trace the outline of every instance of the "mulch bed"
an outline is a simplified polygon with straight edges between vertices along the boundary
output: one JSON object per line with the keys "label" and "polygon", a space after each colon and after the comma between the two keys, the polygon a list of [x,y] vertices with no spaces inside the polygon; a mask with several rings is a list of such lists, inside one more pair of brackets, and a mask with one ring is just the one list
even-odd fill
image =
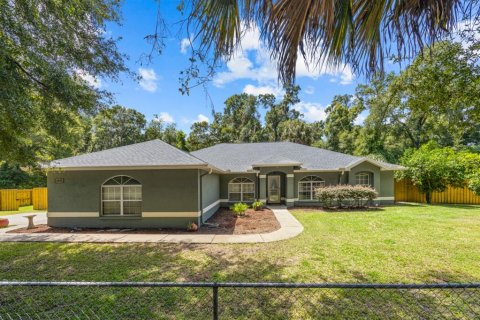
{"label": "mulch bed", "polygon": [[[215,224],[219,227],[202,226],[198,231],[192,233],[203,234],[242,234],[265,233],[271,232],[279,229],[280,225],[271,210],[267,209],[256,211],[252,209],[248,209],[245,216],[241,217],[236,217],[229,209],[221,208],[206,222],[209,224]],[[90,234],[173,234],[193,234],[185,230],[177,229],[117,229],[79,228],[75,229],[67,228],[50,227],[47,225],[38,224],[34,229],[27,230],[26,228],[22,228],[9,231],[8,233],[67,233]]]}
{"label": "mulch bed", "polygon": [[270,209],[264,209],[256,211],[252,209],[248,209],[245,216],[239,217],[235,216],[229,209],[224,208],[220,208],[211,218],[207,220],[207,223],[219,224],[219,229],[224,231],[221,233],[230,234],[241,234],[264,233],[271,232],[279,229],[280,225],[273,213]]}

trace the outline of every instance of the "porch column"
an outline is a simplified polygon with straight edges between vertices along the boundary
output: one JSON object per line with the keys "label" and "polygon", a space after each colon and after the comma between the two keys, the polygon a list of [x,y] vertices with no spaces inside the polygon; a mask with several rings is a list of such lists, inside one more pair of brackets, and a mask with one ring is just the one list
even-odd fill
{"label": "porch column", "polygon": [[266,193],[266,175],[259,175],[259,190],[258,194],[259,196],[259,200],[265,203],[266,203],[267,198]]}
{"label": "porch column", "polygon": [[286,176],[287,180],[286,187],[286,205],[287,207],[291,207],[294,206],[295,197],[294,192],[294,174],[287,174]]}

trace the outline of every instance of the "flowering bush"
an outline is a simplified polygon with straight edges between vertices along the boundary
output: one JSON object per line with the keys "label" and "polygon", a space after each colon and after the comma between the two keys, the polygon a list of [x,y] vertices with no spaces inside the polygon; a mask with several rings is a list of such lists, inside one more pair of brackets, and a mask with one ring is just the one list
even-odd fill
{"label": "flowering bush", "polygon": [[316,198],[319,200],[323,207],[328,208],[336,206],[341,207],[345,206],[352,207],[365,207],[370,202],[378,196],[377,192],[373,188],[359,185],[351,186],[353,185],[338,185],[334,186],[330,186],[317,188],[315,192]]}

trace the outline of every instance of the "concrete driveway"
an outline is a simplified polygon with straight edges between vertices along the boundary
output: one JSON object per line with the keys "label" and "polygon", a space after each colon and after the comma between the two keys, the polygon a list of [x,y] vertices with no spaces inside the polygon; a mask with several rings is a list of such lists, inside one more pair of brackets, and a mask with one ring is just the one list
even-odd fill
{"label": "concrete driveway", "polygon": [[9,220],[9,227],[7,228],[2,228],[0,229],[0,233],[5,233],[11,230],[23,227],[27,227],[28,223],[28,219],[24,217],[30,215],[37,215],[34,219],[34,223],[37,224],[46,224],[47,220],[46,211],[37,211],[33,212],[23,212],[19,214],[8,215],[4,216],[0,216],[0,218],[5,218]]}

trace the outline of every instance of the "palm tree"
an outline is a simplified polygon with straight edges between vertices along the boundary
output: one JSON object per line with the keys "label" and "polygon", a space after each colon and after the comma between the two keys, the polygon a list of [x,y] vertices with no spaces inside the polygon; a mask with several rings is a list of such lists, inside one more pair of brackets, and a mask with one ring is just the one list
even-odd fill
{"label": "palm tree", "polygon": [[295,77],[297,59],[300,54],[311,68],[321,67],[325,64],[337,66],[347,63],[351,65],[355,71],[370,74],[383,70],[384,61],[392,51],[402,57],[412,57],[424,47],[452,31],[458,21],[467,18],[478,17],[478,0],[291,0],[192,0],[189,4],[190,8],[188,23],[190,29],[195,31],[201,50],[206,51],[212,50],[216,59],[220,58],[228,60],[235,52],[245,31],[255,26],[260,29],[262,38],[271,52],[272,57],[278,64],[279,78],[285,84],[292,83]]}

